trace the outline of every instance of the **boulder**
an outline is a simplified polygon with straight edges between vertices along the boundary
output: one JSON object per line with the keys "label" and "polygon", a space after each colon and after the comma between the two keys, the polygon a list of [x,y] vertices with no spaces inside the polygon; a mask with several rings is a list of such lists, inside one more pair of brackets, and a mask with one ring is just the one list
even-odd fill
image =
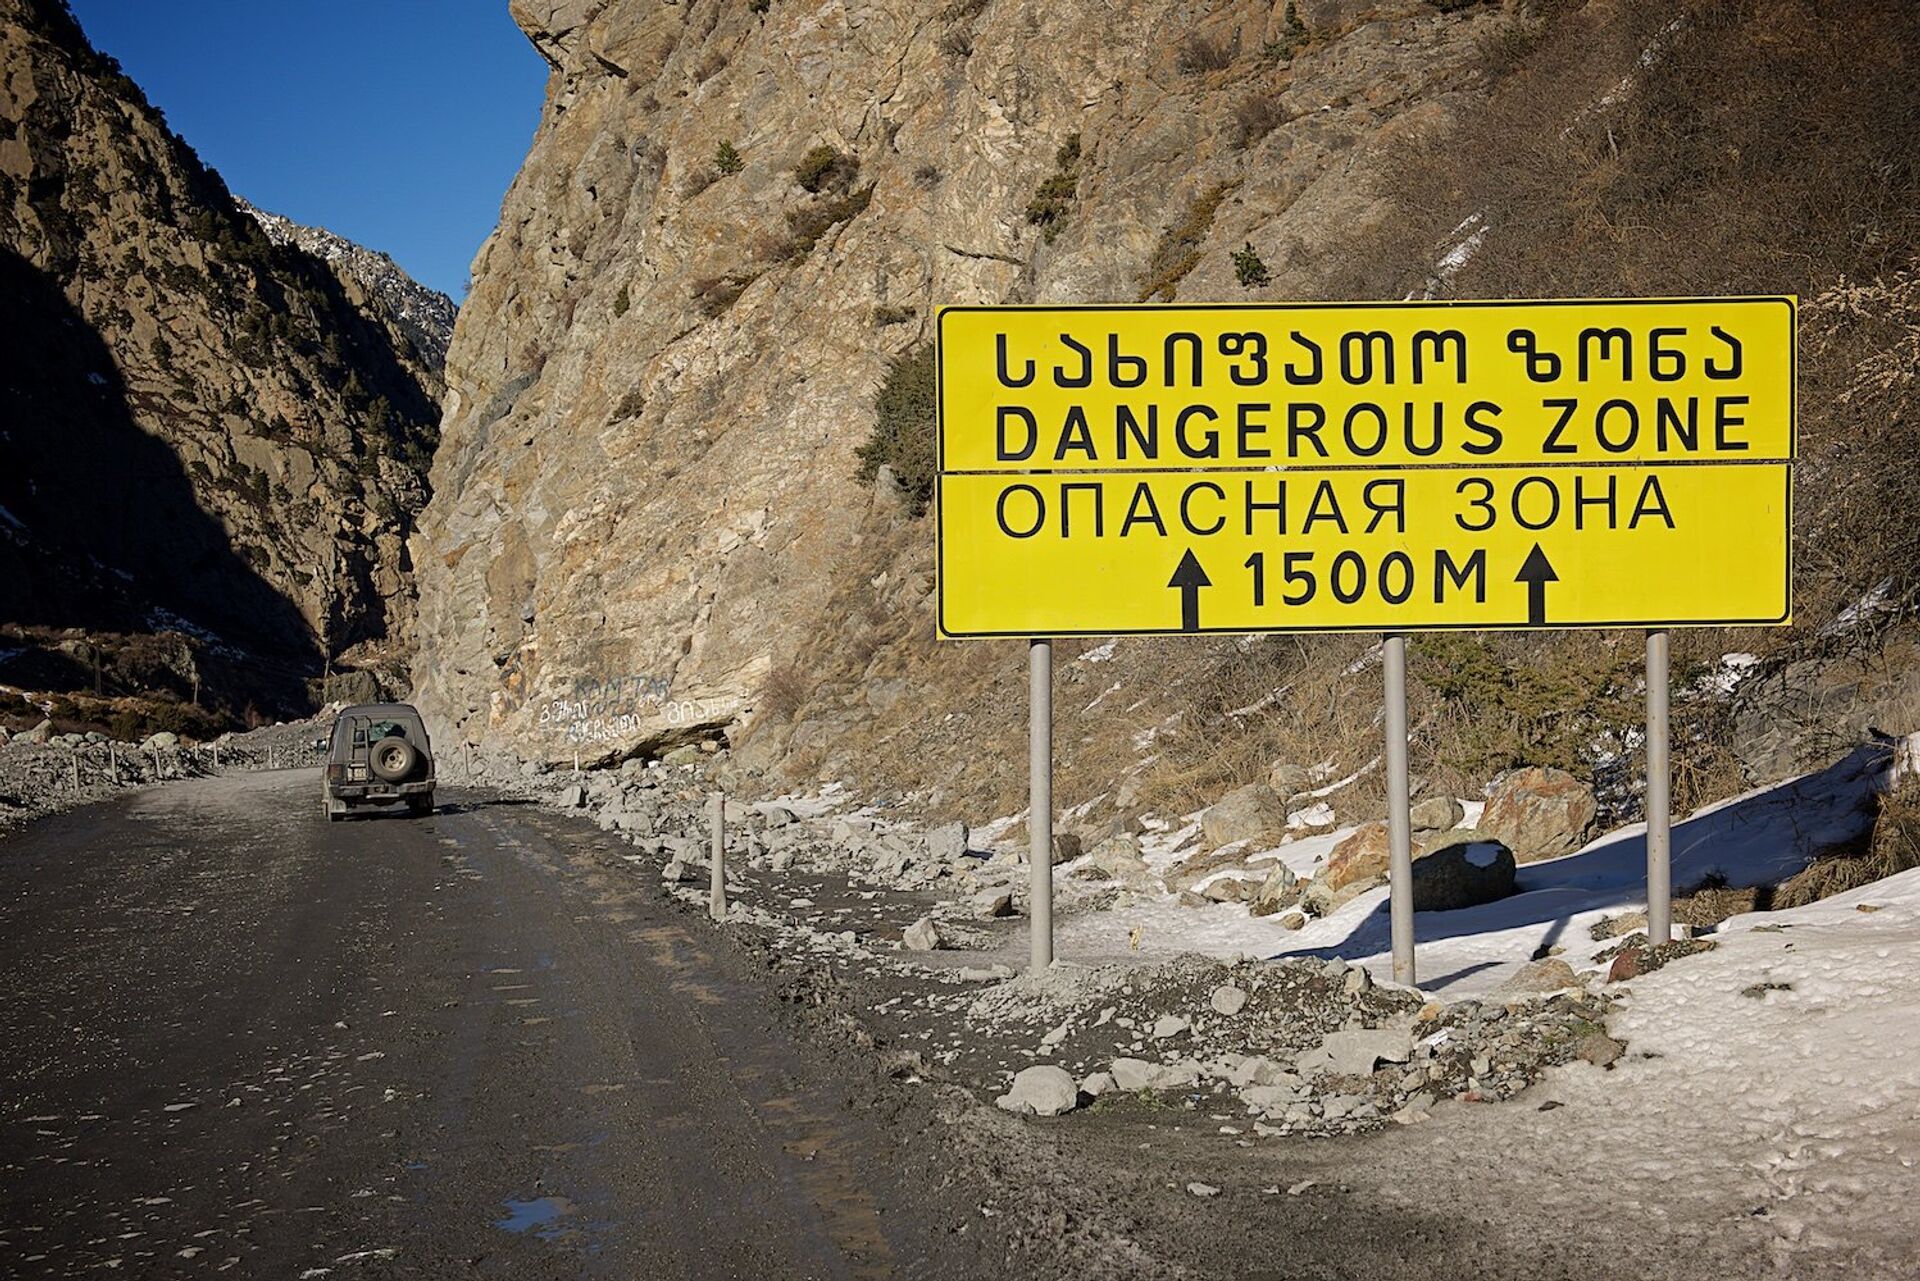
{"label": "boulder", "polygon": [[971,911],[976,917],[984,919],[1008,917],[1016,914],[1011,891],[1004,889],[986,889],[973,896],[969,903]]}
{"label": "boulder", "polygon": [[1225,1017],[1237,1015],[1245,1006],[1249,998],[1245,990],[1235,985],[1225,984],[1215,988],[1210,995],[1210,1005],[1215,1012]]}
{"label": "boulder", "polygon": [[965,822],[954,821],[934,828],[926,834],[927,856],[937,862],[954,862],[965,856],[968,847],[969,831]]}
{"label": "boulder", "polygon": [[587,802],[587,793],[585,787],[579,784],[572,784],[562,789],[557,803],[563,808],[583,808]]}
{"label": "boulder", "polygon": [[1252,896],[1250,912],[1256,916],[1268,916],[1288,906],[1298,900],[1300,893],[1300,879],[1287,865],[1276,863]]}
{"label": "boulder", "polygon": [[[148,737],[141,745],[142,750],[170,750],[176,748],[179,744],[179,738],[177,734],[167,731],[160,731]],[[42,722],[41,728],[50,728],[47,722]],[[47,741],[44,737],[40,741]]]}
{"label": "boulder", "polygon": [[1414,803],[1410,808],[1410,820],[1413,833],[1443,832],[1453,828],[1464,819],[1464,807],[1454,798],[1447,796],[1431,796]]}
{"label": "boulder", "polygon": [[1158,1017],[1151,1028],[1151,1035],[1154,1040],[1167,1040],[1187,1032],[1191,1028],[1190,1020],[1182,1016],[1166,1014]]}
{"label": "boulder", "polygon": [[1276,845],[1287,832],[1286,805],[1273,787],[1263,782],[1249,784],[1230,793],[1205,812],[1201,819],[1203,833],[1209,846],[1216,847],[1244,841],[1264,849]]}
{"label": "boulder", "polygon": [[1057,866],[1081,857],[1083,846],[1081,839],[1076,833],[1057,831],[1052,835],[1052,865]]}
{"label": "boulder", "polygon": [[1574,1043],[1573,1052],[1576,1057],[1603,1068],[1610,1066],[1624,1053],[1625,1045],[1601,1032],[1595,1031],[1587,1033]]}
{"label": "boulder", "polygon": [[1072,1110],[1078,1103],[1079,1089],[1071,1075],[1061,1068],[1051,1065],[1036,1065],[1022,1070],[1015,1075],[1007,1093],[996,1099],[996,1106],[1008,1111],[1028,1115],[1053,1116]]}
{"label": "boulder", "polygon": [[1228,875],[1217,878],[1206,885],[1200,892],[1205,899],[1214,902],[1249,902],[1262,883],[1253,879]]}
{"label": "boulder", "polygon": [[1351,1076],[1370,1075],[1378,1062],[1405,1063],[1412,1057],[1412,1042],[1410,1034],[1404,1030],[1384,1029],[1344,1029],[1327,1034],[1320,1046],[1301,1055],[1296,1065],[1302,1076],[1323,1073]]}
{"label": "boulder", "polygon": [[1273,763],[1268,773],[1267,784],[1278,797],[1285,799],[1299,794],[1307,790],[1311,782],[1309,771],[1299,765],[1284,761]]}
{"label": "boulder", "polygon": [[1568,963],[1558,958],[1546,958],[1525,964],[1497,988],[1497,993],[1509,995],[1527,995],[1546,994],[1583,986],[1576,973]]}
{"label": "boulder", "polygon": [[1250,1056],[1233,1067],[1227,1074],[1228,1081],[1236,1087],[1259,1086],[1273,1086],[1298,1087],[1301,1078],[1270,1058],[1263,1056]]}
{"label": "boulder", "polygon": [[1251,1084],[1240,1089],[1239,1098],[1249,1110],[1262,1112],[1278,1107],[1283,1108],[1297,1102],[1301,1096],[1297,1080],[1291,1083]]}
{"label": "boulder", "polygon": [[1335,894],[1352,887],[1364,888],[1388,876],[1389,844],[1387,823],[1383,820],[1375,820],[1362,825],[1333,848],[1329,855],[1323,878],[1327,889]]}
{"label": "boulder", "polygon": [[1458,833],[1458,839],[1445,841],[1415,858],[1412,871],[1413,910],[1418,911],[1451,911],[1497,900],[1512,894],[1515,888],[1515,860],[1511,850],[1497,841],[1481,838],[1477,832]]}
{"label": "boulder", "polygon": [[1244,869],[1249,848],[1245,843],[1235,842],[1216,849],[1204,849],[1189,855],[1170,867],[1162,879],[1167,891],[1177,893],[1190,890],[1215,873],[1227,868]]}
{"label": "boulder", "polygon": [[796,817],[792,810],[781,804],[768,802],[759,804],[755,807],[759,814],[765,827],[769,829],[783,828],[795,822]]}
{"label": "boulder", "polygon": [[662,881],[668,884],[679,884],[691,882],[697,879],[695,872],[688,864],[679,858],[673,858],[662,867]]}
{"label": "boulder", "polygon": [[1126,1091],[1182,1088],[1194,1085],[1200,1078],[1199,1064],[1189,1059],[1173,1064],[1160,1064],[1132,1058],[1121,1058],[1113,1061],[1108,1070],[1117,1088]]}
{"label": "boulder", "polygon": [[689,765],[699,763],[703,758],[703,754],[697,744],[684,744],[667,751],[660,759],[664,765],[671,766]]}
{"label": "boulder", "polygon": [[52,736],[52,729],[51,720],[43,719],[31,729],[22,732],[15,736],[17,741],[34,744],[46,744]]}
{"label": "boulder", "polygon": [[902,936],[902,945],[906,950],[918,952],[928,952],[938,949],[942,943],[940,931],[937,923],[930,917],[922,917],[904,930]]}
{"label": "boulder", "polygon": [[1152,874],[1142,854],[1140,843],[1136,837],[1123,834],[1110,837],[1094,847],[1089,853],[1089,865],[1132,887],[1141,888],[1151,882]]}
{"label": "boulder", "polygon": [[959,978],[968,981],[1000,981],[1014,977],[1015,972],[1011,967],[998,963],[982,966],[962,966],[957,972]]}
{"label": "boulder", "polygon": [[1090,1074],[1079,1083],[1079,1092],[1091,1098],[1098,1098],[1115,1089],[1116,1084],[1111,1072],[1095,1072]]}
{"label": "boulder", "polygon": [[1591,788],[1563,770],[1529,766],[1506,775],[1494,787],[1478,824],[1478,832],[1507,846],[1520,864],[1571,854],[1584,844],[1597,816],[1597,801]]}

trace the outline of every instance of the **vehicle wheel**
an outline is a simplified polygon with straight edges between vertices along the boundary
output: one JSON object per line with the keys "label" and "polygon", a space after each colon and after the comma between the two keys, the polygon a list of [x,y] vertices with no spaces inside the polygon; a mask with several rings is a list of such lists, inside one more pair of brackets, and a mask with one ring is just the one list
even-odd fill
{"label": "vehicle wheel", "polygon": [[401,738],[385,738],[374,744],[369,753],[369,766],[374,775],[387,782],[399,782],[405,780],[414,770],[419,761],[419,754],[412,744]]}
{"label": "vehicle wheel", "polygon": [[434,808],[433,795],[429,794],[417,794],[408,796],[406,801],[409,814],[414,817],[426,817],[432,814]]}

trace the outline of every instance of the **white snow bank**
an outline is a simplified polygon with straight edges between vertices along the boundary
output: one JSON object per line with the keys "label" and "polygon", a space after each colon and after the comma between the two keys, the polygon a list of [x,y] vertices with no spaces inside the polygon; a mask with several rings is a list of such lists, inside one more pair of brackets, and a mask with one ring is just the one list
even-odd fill
{"label": "white snow bank", "polygon": [[1628,1043],[1628,1052],[1610,1073],[1577,1063],[1557,1071],[1526,1097],[1535,1107],[1450,1107],[1446,1122],[1397,1133],[1372,1160],[1394,1173],[1380,1191],[1413,1203],[1526,1203],[1546,1221],[1636,1224],[1635,1236],[1653,1250],[1674,1249],[1704,1233],[1753,1253],[1761,1269],[1711,1275],[1778,1275],[1799,1278],[1912,1276],[1916,1245],[1913,1206],[1920,1195],[1920,1058],[1910,1048],[1920,1020],[1920,870],[1803,908],[1738,918],[1724,924],[1717,948],[1636,980],[1609,1029]]}
{"label": "white snow bank", "polygon": [[[1645,827],[1639,823],[1604,835],[1570,856],[1520,866],[1515,896],[1461,911],[1418,913],[1414,919],[1419,986],[1452,997],[1481,994],[1497,986],[1544,947],[1561,946],[1575,970],[1599,964],[1592,958],[1615,940],[1593,941],[1589,929],[1605,918],[1645,908]],[[1825,771],[1754,791],[1700,810],[1673,828],[1671,875],[1677,892],[1716,874],[1735,888],[1778,881],[1803,868],[1815,850],[1857,837],[1870,820],[1869,794],[1885,784],[1896,757],[1895,744],[1868,744]],[[1113,911],[1079,914],[1056,926],[1059,955],[1088,964],[1133,955],[1195,951],[1223,957],[1239,954],[1336,956],[1364,964],[1382,980],[1391,976],[1387,890],[1381,886],[1296,932],[1282,929],[1277,916],[1257,919],[1236,903],[1183,908],[1172,896],[1145,896]],[[1281,845],[1271,853],[1304,878],[1352,828]],[[1191,820],[1174,831],[1155,834],[1145,842],[1149,864],[1161,872],[1197,827]]]}
{"label": "white snow bank", "polygon": [[1466,861],[1476,867],[1485,868],[1494,866],[1499,860],[1499,848],[1496,842],[1476,842],[1465,847],[1464,854]]}

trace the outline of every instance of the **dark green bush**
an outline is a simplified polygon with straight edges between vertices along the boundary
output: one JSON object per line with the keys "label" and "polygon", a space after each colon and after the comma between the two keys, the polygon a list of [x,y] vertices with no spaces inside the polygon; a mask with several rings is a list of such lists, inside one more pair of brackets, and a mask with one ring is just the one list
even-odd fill
{"label": "dark green bush", "polygon": [[1068,137],[1056,153],[1056,171],[1040,183],[1025,212],[1026,219],[1032,225],[1040,227],[1045,241],[1052,244],[1070,215],[1077,195],[1078,165],[1082,152],[1081,135],[1076,132]]}
{"label": "dark green bush", "polygon": [[1237,280],[1243,287],[1251,288],[1267,284],[1271,278],[1267,267],[1250,240],[1232,255]]}
{"label": "dark green bush", "polygon": [[842,153],[831,145],[822,144],[809,150],[795,166],[794,176],[799,185],[809,192],[816,193],[829,189],[846,190],[860,171],[858,159]]}
{"label": "dark green bush", "polygon": [[871,438],[857,450],[861,479],[872,482],[883,464],[891,467],[905,491],[913,514],[921,515],[932,498],[935,474],[935,349],[929,343],[895,358],[875,399],[876,420]]}
{"label": "dark green bush", "polygon": [[1299,15],[1294,0],[1288,0],[1284,8],[1281,34],[1279,38],[1266,44],[1263,51],[1269,62],[1289,62],[1309,40],[1309,31]]}

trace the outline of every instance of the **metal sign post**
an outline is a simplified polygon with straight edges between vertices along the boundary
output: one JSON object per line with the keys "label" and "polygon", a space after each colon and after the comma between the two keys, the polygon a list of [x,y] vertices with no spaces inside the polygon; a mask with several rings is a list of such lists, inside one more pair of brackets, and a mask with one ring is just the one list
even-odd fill
{"label": "metal sign post", "polygon": [[1404,635],[1388,633],[1382,640],[1385,695],[1385,757],[1388,805],[1389,862],[1392,964],[1394,981],[1412,987],[1416,981],[1411,881],[1412,869]]}
{"label": "metal sign post", "polygon": [[1033,971],[1045,970],[1053,962],[1052,890],[1052,823],[1053,811],[1051,781],[1052,751],[1051,640],[1033,638],[1029,643],[1030,709],[1030,802],[1029,813],[1030,853],[1030,964]]}
{"label": "metal sign post", "polygon": [[725,838],[724,795],[717,791],[711,794],[711,826],[710,915],[715,922],[724,922],[728,910],[724,872]]}
{"label": "metal sign post", "polygon": [[1646,794],[1647,828],[1646,840],[1648,897],[1647,926],[1649,944],[1658,945],[1671,941],[1670,792],[1669,729],[1669,632],[1657,629],[1646,633],[1646,747],[1647,769]]}

